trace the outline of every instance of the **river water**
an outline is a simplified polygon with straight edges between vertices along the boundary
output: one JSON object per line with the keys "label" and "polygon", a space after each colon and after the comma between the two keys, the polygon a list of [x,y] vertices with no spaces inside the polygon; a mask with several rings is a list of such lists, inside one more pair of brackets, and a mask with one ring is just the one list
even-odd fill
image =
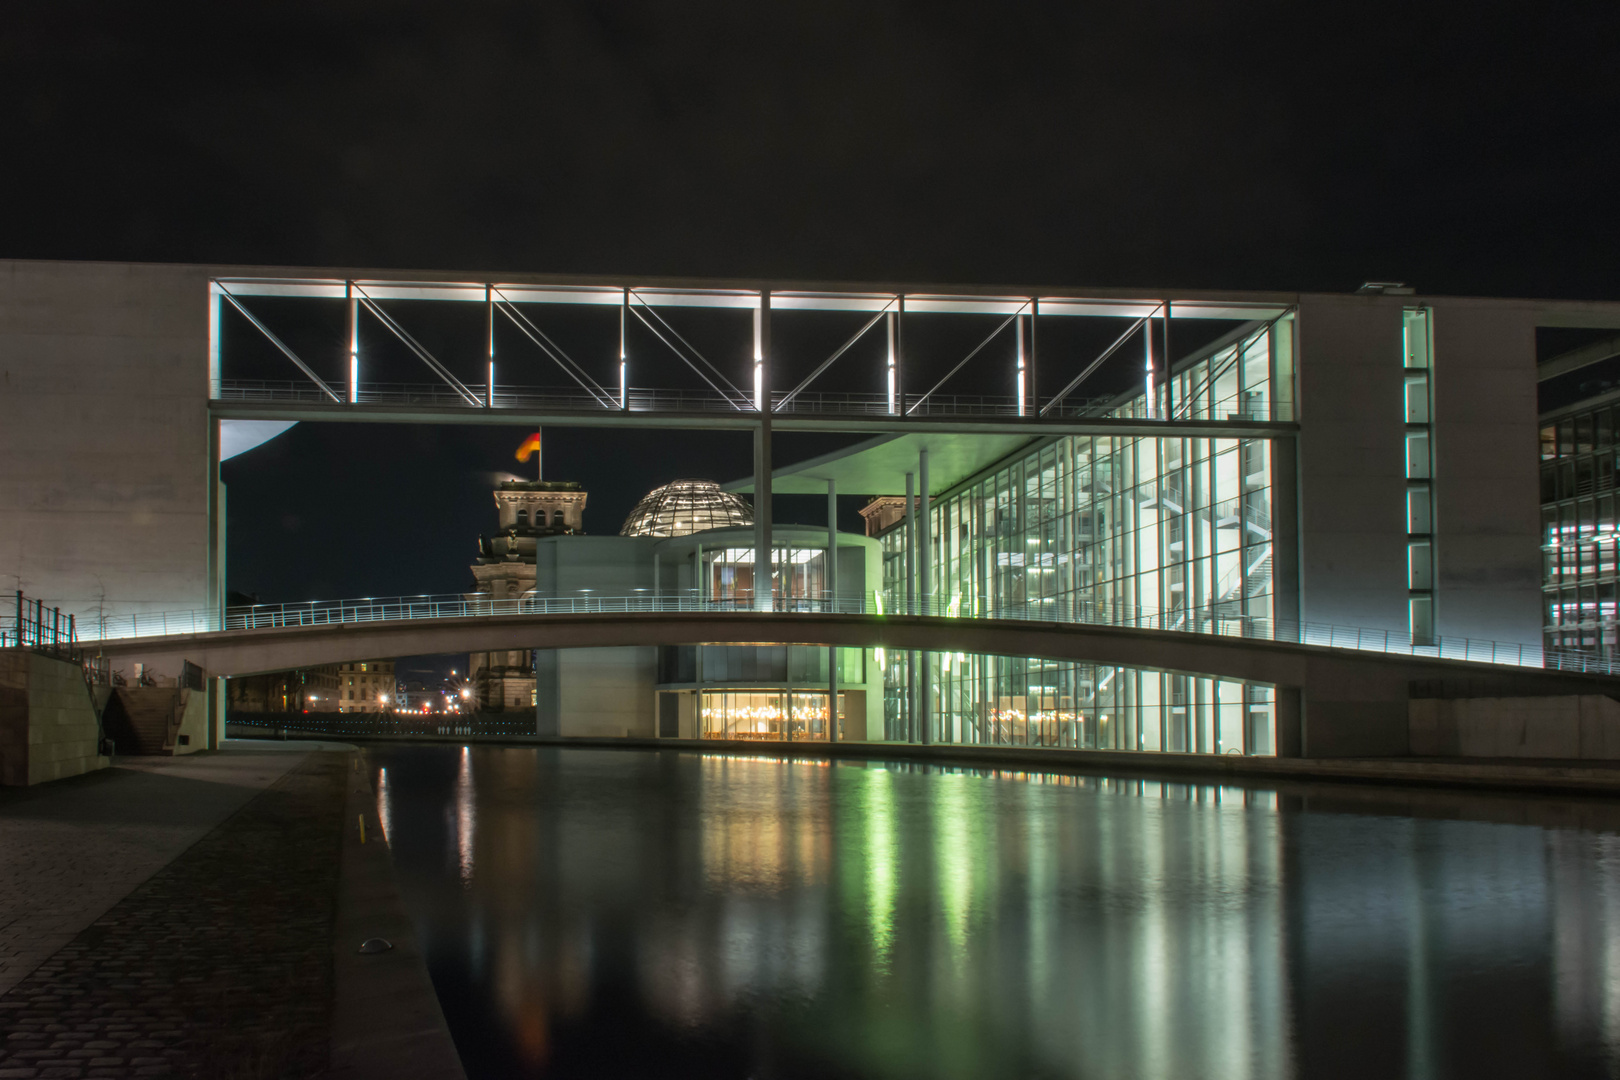
{"label": "river water", "polygon": [[401,746],[368,750],[379,811],[439,997],[470,1077],[936,1078],[1620,1076],[1620,804],[1325,785],[1276,790],[855,761],[834,763],[659,751]]}

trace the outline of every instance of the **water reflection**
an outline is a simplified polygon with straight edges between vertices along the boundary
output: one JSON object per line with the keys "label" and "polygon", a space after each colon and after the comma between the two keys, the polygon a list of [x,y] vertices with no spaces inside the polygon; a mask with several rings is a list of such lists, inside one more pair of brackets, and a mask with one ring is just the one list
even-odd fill
{"label": "water reflection", "polygon": [[471,1076],[1046,1077],[1609,1075],[1620,1057],[1620,816],[1608,804],[1376,794],[1345,788],[1278,792],[1086,777],[633,751],[404,747],[371,751],[380,811],[442,1001]]}

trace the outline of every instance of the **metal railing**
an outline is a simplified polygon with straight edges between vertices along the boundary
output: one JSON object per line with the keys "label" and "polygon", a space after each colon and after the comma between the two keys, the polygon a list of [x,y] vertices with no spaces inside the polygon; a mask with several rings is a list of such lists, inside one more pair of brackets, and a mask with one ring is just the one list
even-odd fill
{"label": "metal railing", "polygon": [[[743,401],[709,390],[629,388],[624,406],[614,397],[607,403],[592,393],[576,388],[496,384],[489,408],[588,413],[618,412],[753,413],[752,400]],[[790,396],[786,390],[772,393],[773,414],[879,417],[889,414],[889,399],[883,394],[835,393],[801,393]],[[233,380],[219,381],[213,399],[220,402],[320,404],[335,407],[352,402],[334,403],[323,389],[306,380]],[[362,383],[354,390],[354,404],[369,405],[475,408],[453,388],[445,383]],[[904,414],[913,417],[1015,418],[1019,415],[1017,398],[980,395],[929,395],[924,401],[909,400]],[[1047,419],[1136,418],[1131,407],[1121,408],[1116,398],[1074,399],[1064,400],[1040,415]],[[1235,402],[1194,413],[1177,414],[1176,420],[1247,422],[1273,420],[1271,404],[1251,400],[1240,409]],[[489,397],[486,386],[470,387],[482,403]],[[1029,408],[1026,413],[1033,418],[1038,410]],[[345,387],[333,387],[346,396]]]}
{"label": "metal railing", "polygon": [[15,604],[12,611],[0,616],[0,648],[22,647],[60,659],[81,664],[87,686],[108,685],[111,677],[106,657],[87,655],[78,636],[75,616],[71,613],[64,614],[59,608],[48,608],[39,600],[29,601],[20,590],[15,593]]}
{"label": "metal railing", "polygon": [[[1053,599],[987,609],[955,599],[949,602],[916,602],[915,615],[963,620],[986,619],[1168,631],[1197,636],[1233,637],[1387,654],[1406,655],[1605,675],[1620,674],[1620,661],[1533,645],[1454,636],[1416,645],[1401,631],[1310,622],[1300,623],[1241,615],[1226,605],[1163,612]],[[493,599],[426,594],[422,595],[234,607],[225,612],[193,611],[139,613],[106,618],[95,624],[94,639],[105,640],[203,633],[426,619],[483,618],[524,615],[570,615],[690,613],[756,614],[753,599],[716,599],[692,595],[576,596]],[[879,617],[904,614],[874,598],[778,597],[767,613],[815,613]]]}
{"label": "metal railing", "polygon": [[48,608],[39,600],[28,600],[19,589],[15,594],[14,613],[0,621],[0,647],[24,646],[41,651],[70,655],[76,652],[77,632],[75,616],[70,613],[64,614],[60,608]]}

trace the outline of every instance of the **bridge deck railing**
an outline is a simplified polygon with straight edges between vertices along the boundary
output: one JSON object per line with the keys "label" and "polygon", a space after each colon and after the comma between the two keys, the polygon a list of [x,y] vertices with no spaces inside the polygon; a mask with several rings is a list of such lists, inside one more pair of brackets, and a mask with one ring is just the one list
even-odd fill
{"label": "bridge deck railing", "polygon": [[[1620,674],[1620,663],[1605,658],[1533,645],[1463,637],[1441,637],[1430,643],[1416,643],[1399,631],[1308,622],[1299,623],[1241,615],[1223,606],[1157,611],[1050,600],[984,610],[954,599],[949,602],[916,602],[912,614],[955,619],[995,619],[1171,631],[1197,636],[1239,637],[1380,653],[1430,657],[1604,675]],[[752,599],[717,599],[690,595],[576,596],[491,599],[452,594],[390,597],[233,607],[224,612],[192,611],[139,613],[86,621],[77,627],[80,642],[215,632],[445,618],[483,618],[518,615],[741,613],[758,611]],[[874,597],[776,598],[774,612],[879,616],[901,614]]]}
{"label": "bridge deck railing", "polygon": [[[611,412],[623,408],[636,413],[752,412],[752,404],[714,391],[630,387],[622,404],[614,393],[606,400],[584,390],[562,387],[496,384],[491,401],[484,385],[472,388],[482,407],[500,409],[551,410],[562,412]],[[806,392],[794,395],[773,391],[773,414],[880,418],[890,412],[890,402],[884,394]],[[223,402],[337,405],[323,390],[306,380],[264,380],[236,379],[217,382],[213,400]],[[469,402],[445,383],[396,383],[362,382],[353,389],[353,401],[342,404],[472,408]],[[932,395],[925,400],[908,404],[907,415],[943,418],[1015,418],[1022,415],[1014,396]],[[1049,419],[1080,419],[1105,417],[1118,410],[1114,398],[1073,398],[1052,407],[1045,415]],[[1221,410],[1221,418],[1236,421],[1272,419],[1265,402],[1249,402],[1243,411]]]}

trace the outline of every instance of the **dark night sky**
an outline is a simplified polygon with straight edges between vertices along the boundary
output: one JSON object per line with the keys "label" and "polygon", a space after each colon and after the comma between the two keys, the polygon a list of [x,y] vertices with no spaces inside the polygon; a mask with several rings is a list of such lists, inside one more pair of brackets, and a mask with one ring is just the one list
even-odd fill
{"label": "dark night sky", "polygon": [[[1,257],[207,261],[491,270],[1078,285],[1349,290],[1365,279],[1409,280],[1427,292],[1620,298],[1615,196],[1618,4],[1304,4],[1275,2],[1017,3],[459,3],[361,2],[129,5],[64,1],[9,5],[0,27]],[[520,431],[305,426],[231,465],[232,586],[276,598],[461,588],[473,534],[491,525],[486,475],[507,468]],[[580,432],[554,438],[552,474],[592,484],[592,531],[612,531],[636,494],[672,475],[733,476],[747,466],[741,437],[638,435],[623,444]]]}

